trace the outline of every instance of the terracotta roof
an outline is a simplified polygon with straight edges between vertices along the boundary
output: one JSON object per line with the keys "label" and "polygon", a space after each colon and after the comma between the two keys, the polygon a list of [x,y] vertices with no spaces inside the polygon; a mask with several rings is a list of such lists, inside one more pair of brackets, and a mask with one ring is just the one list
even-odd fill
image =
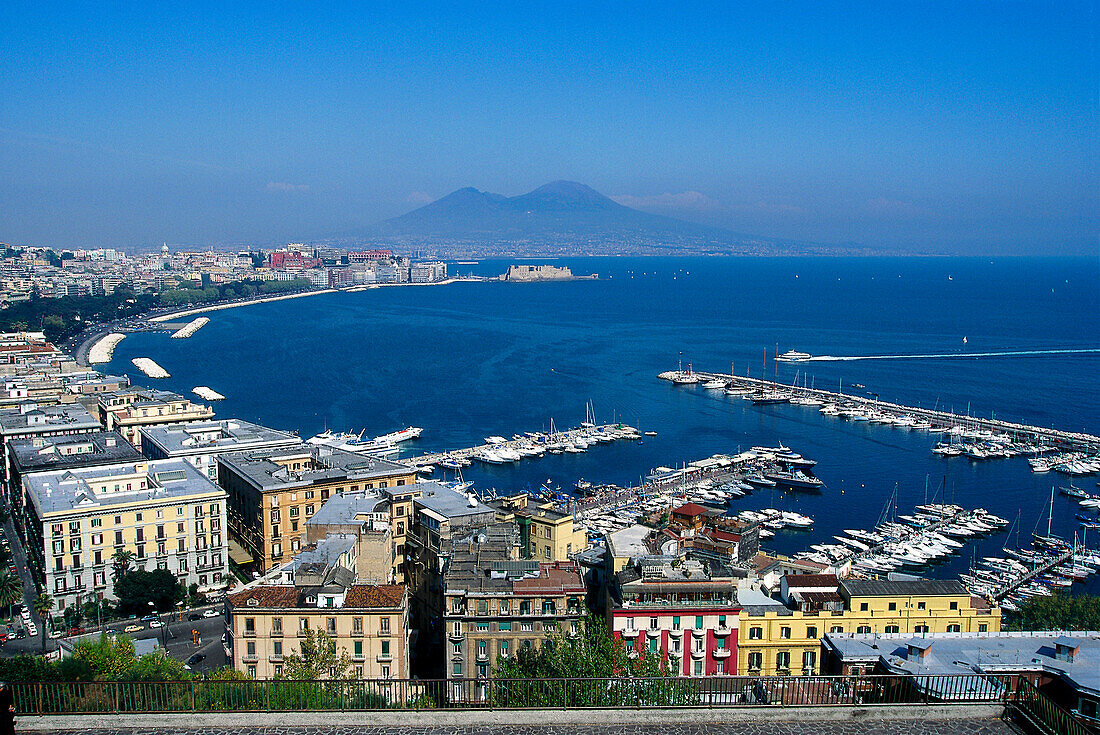
{"label": "terracotta roof", "polygon": [[400,607],[405,596],[405,585],[354,585],[348,588],[345,598],[344,607],[353,608]]}
{"label": "terracotta roof", "polygon": [[515,594],[537,594],[577,592],[585,593],[586,587],[579,568],[575,562],[541,562],[540,567],[540,576],[536,578],[526,578],[517,580],[512,587]]}
{"label": "terracotta roof", "polygon": [[689,502],[677,508],[673,509],[672,513],[679,515],[684,515],[692,517],[709,514],[707,509],[698,504]]}
{"label": "terracotta roof", "polygon": [[229,595],[228,600],[233,607],[245,607],[250,600],[255,600],[258,607],[294,607],[298,600],[298,590],[291,586],[259,586]]}

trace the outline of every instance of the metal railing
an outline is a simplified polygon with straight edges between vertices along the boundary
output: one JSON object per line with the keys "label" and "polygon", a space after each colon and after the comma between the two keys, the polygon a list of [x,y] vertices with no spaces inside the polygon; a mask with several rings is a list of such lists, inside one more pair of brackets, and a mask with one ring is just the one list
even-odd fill
{"label": "metal railing", "polygon": [[1021,702],[1033,707],[1031,695],[1016,695],[1016,677],[964,674],[916,676],[873,675],[861,676],[742,676],[554,679],[348,680],[295,681],[291,680],[234,681],[196,680],[172,682],[30,682],[10,684],[18,712],[31,715],[77,713],[151,713],[208,711],[371,710],[396,709],[671,708],[827,706],[841,707],[881,705],[959,704]]}
{"label": "metal railing", "polygon": [[1053,735],[1087,735],[1100,731],[1095,726],[1091,727],[1082,722],[1083,718],[1079,718],[1049,699],[1027,678],[1021,677],[1015,690],[1006,703],[1008,711],[1018,718],[1026,721],[1035,730]]}

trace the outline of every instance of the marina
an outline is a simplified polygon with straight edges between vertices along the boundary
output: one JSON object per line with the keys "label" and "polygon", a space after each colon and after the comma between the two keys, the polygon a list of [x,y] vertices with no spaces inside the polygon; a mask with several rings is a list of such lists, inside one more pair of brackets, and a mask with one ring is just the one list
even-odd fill
{"label": "marina", "polygon": [[[994,418],[985,419],[941,410],[902,405],[877,399],[782,383],[729,374],[696,371],[691,373],[692,384],[700,381],[716,386],[723,383],[726,394],[748,399],[756,403],[786,403],[803,406],[818,406],[822,414],[852,421],[862,421],[943,434],[960,439],[957,454],[982,459],[1030,454],[1051,453],[1054,457],[1075,452],[1082,469],[1089,469],[1088,474],[1100,472],[1100,436],[999,420]],[[684,371],[665,371],[657,377],[683,385]],[[944,442],[932,450],[945,454],[954,452],[955,442]]]}

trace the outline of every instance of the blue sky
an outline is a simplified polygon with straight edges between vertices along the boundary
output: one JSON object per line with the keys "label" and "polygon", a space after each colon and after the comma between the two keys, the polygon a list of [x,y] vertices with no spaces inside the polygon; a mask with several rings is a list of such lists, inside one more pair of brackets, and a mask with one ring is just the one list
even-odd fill
{"label": "blue sky", "polygon": [[954,252],[1096,253],[1099,245],[1097,2],[881,3],[484,3],[461,5],[267,3],[182,6],[8,2],[0,11],[0,242],[70,246],[284,242],[317,238],[392,216],[465,185],[514,196],[553,179],[577,179],[629,205],[765,236]]}

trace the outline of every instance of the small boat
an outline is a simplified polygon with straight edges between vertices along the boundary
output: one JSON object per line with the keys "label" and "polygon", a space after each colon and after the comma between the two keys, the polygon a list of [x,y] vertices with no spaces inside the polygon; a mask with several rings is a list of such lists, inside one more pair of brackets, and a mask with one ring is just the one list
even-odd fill
{"label": "small boat", "polygon": [[717,379],[709,380],[701,384],[704,389],[724,390],[727,385],[725,381]]}
{"label": "small boat", "polygon": [[646,431],[645,430],[644,435],[648,437],[656,437],[658,432],[654,431]]}

